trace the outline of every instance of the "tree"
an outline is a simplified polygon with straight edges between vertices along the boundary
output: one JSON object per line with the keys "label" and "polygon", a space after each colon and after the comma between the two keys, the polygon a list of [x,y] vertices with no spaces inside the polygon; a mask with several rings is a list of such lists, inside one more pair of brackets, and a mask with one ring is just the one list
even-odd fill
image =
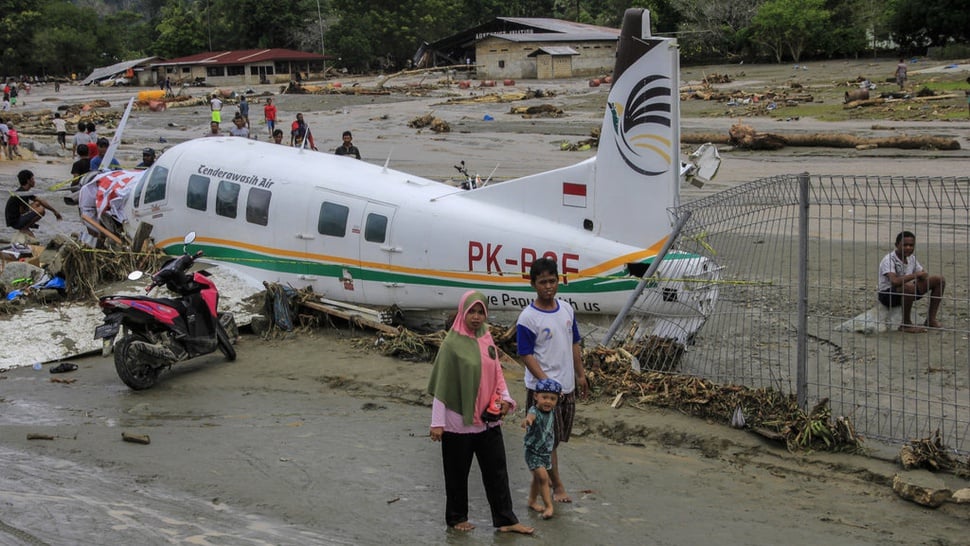
{"label": "tree", "polygon": [[[383,70],[397,70],[405,67],[422,42],[436,40],[456,33],[466,27],[463,20],[460,26],[458,19],[463,13],[461,6],[450,0],[376,0],[366,3],[346,3],[342,5],[341,20],[327,32],[327,42],[334,45],[327,52],[340,56],[345,66],[354,70],[368,69],[376,66]],[[363,35],[361,29],[367,29],[367,33]],[[344,38],[352,34],[352,39]],[[365,41],[370,47],[364,47]]]}
{"label": "tree", "polygon": [[747,32],[762,0],[674,0],[673,5],[682,18],[678,28],[678,40],[683,54],[688,57],[711,58],[715,57],[728,58],[741,56],[749,44]]}
{"label": "tree", "polygon": [[40,8],[44,5],[28,0],[1,0],[0,5],[0,63],[7,74],[23,74],[33,72],[31,57],[32,40],[34,29],[41,21],[41,15]]}
{"label": "tree", "polygon": [[205,28],[203,24],[204,19],[200,15],[192,6],[178,0],[174,0],[162,8],[160,21],[157,26],[158,36],[155,46],[156,54],[163,57],[175,58],[201,52],[207,50],[207,44]]}
{"label": "tree", "polygon": [[824,7],[824,0],[768,0],[759,7],[752,22],[753,38],[770,49],[776,59],[780,64],[786,49],[795,62],[799,62],[802,54],[809,46],[818,41],[818,36],[824,34],[831,15]]}
{"label": "tree", "polygon": [[894,39],[902,48],[921,49],[927,46],[944,46],[952,41],[963,42],[970,42],[970,10],[967,9],[966,0],[895,0],[889,3],[892,13],[890,25]]}

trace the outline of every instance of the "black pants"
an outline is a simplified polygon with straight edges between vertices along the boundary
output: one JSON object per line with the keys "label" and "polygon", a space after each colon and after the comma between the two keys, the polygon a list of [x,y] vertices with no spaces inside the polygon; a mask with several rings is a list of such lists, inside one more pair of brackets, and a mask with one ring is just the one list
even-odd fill
{"label": "black pants", "polygon": [[494,426],[481,433],[470,434],[444,433],[441,441],[446,494],[446,522],[449,527],[468,520],[468,478],[473,455],[477,458],[487,499],[490,506],[493,526],[498,527],[517,524],[518,520],[513,511],[503,437],[500,426]]}

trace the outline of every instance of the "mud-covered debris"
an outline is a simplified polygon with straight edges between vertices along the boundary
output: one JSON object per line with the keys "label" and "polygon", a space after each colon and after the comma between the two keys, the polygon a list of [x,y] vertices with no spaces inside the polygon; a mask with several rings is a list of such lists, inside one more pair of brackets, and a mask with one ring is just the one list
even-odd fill
{"label": "mud-covered debris", "polygon": [[565,114],[562,109],[551,104],[541,104],[543,105],[511,107],[510,112],[511,114],[520,115],[524,118],[539,118],[543,117],[548,118],[556,118],[561,117]]}
{"label": "mud-covered debris", "polygon": [[428,128],[437,133],[450,132],[450,125],[445,121],[436,117],[429,113],[412,119],[408,123],[408,127],[419,129]]}
{"label": "mud-covered debris", "polygon": [[923,468],[935,471],[950,470],[956,467],[957,461],[950,455],[949,450],[943,443],[939,429],[937,429],[932,437],[910,441],[901,448],[899,456],[903,468],[908,469]]}
{"label": "mud-covered debris", "polygon": [[598,147],[600,135],[600,128],[596,127],[591,130],[589,139],[582,140],[575,143],[571,143],[567,141],[563,141],[560,146],[561,151],[587,151]]}

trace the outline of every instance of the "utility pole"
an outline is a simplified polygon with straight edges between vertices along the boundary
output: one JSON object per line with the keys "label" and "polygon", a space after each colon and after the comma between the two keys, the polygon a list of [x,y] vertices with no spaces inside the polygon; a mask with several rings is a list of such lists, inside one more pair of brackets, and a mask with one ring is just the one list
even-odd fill
{"label": "utility pole", "polygon": [[320,0],[317,0],[318,17],[318,21],[320,32],[321,53],[324,57],[323,62],[323,76],[326,80],[326,63],[325,54],[324,31],[323,23],[320,5]]}

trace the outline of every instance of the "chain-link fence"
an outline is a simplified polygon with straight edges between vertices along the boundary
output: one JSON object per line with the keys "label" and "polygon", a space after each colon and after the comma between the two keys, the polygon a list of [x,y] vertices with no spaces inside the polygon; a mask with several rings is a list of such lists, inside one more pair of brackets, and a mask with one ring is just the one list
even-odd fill
{"label": "chain-link fence", "polygon": [[[717,265],[716,302],[702,329],[690,341],[678,364],[678,372],[700,376],[720,383],[772,388],[797,395],[804,409],[828,397],[834,415],[848,416],[862,435],[897,442],[930,437],[938,428],[948,446],[961,452],[970,451],[970,232],[970,179],[825,176],[803,174],[758,180],[684,205],[674,211],[676,218],[688,218],[677,242],[677,249],[708,258]],[[942,326],[922,333],[899,332],[901,309],[882,306],[876,299],[879,262],[893,249],[897,233],[905,230],[916,234],[915,256],[931,275],[942,275],[946,282],[938,319]],[[929,296],[913,304],[913,324],[920,325],[926,320]]]}

